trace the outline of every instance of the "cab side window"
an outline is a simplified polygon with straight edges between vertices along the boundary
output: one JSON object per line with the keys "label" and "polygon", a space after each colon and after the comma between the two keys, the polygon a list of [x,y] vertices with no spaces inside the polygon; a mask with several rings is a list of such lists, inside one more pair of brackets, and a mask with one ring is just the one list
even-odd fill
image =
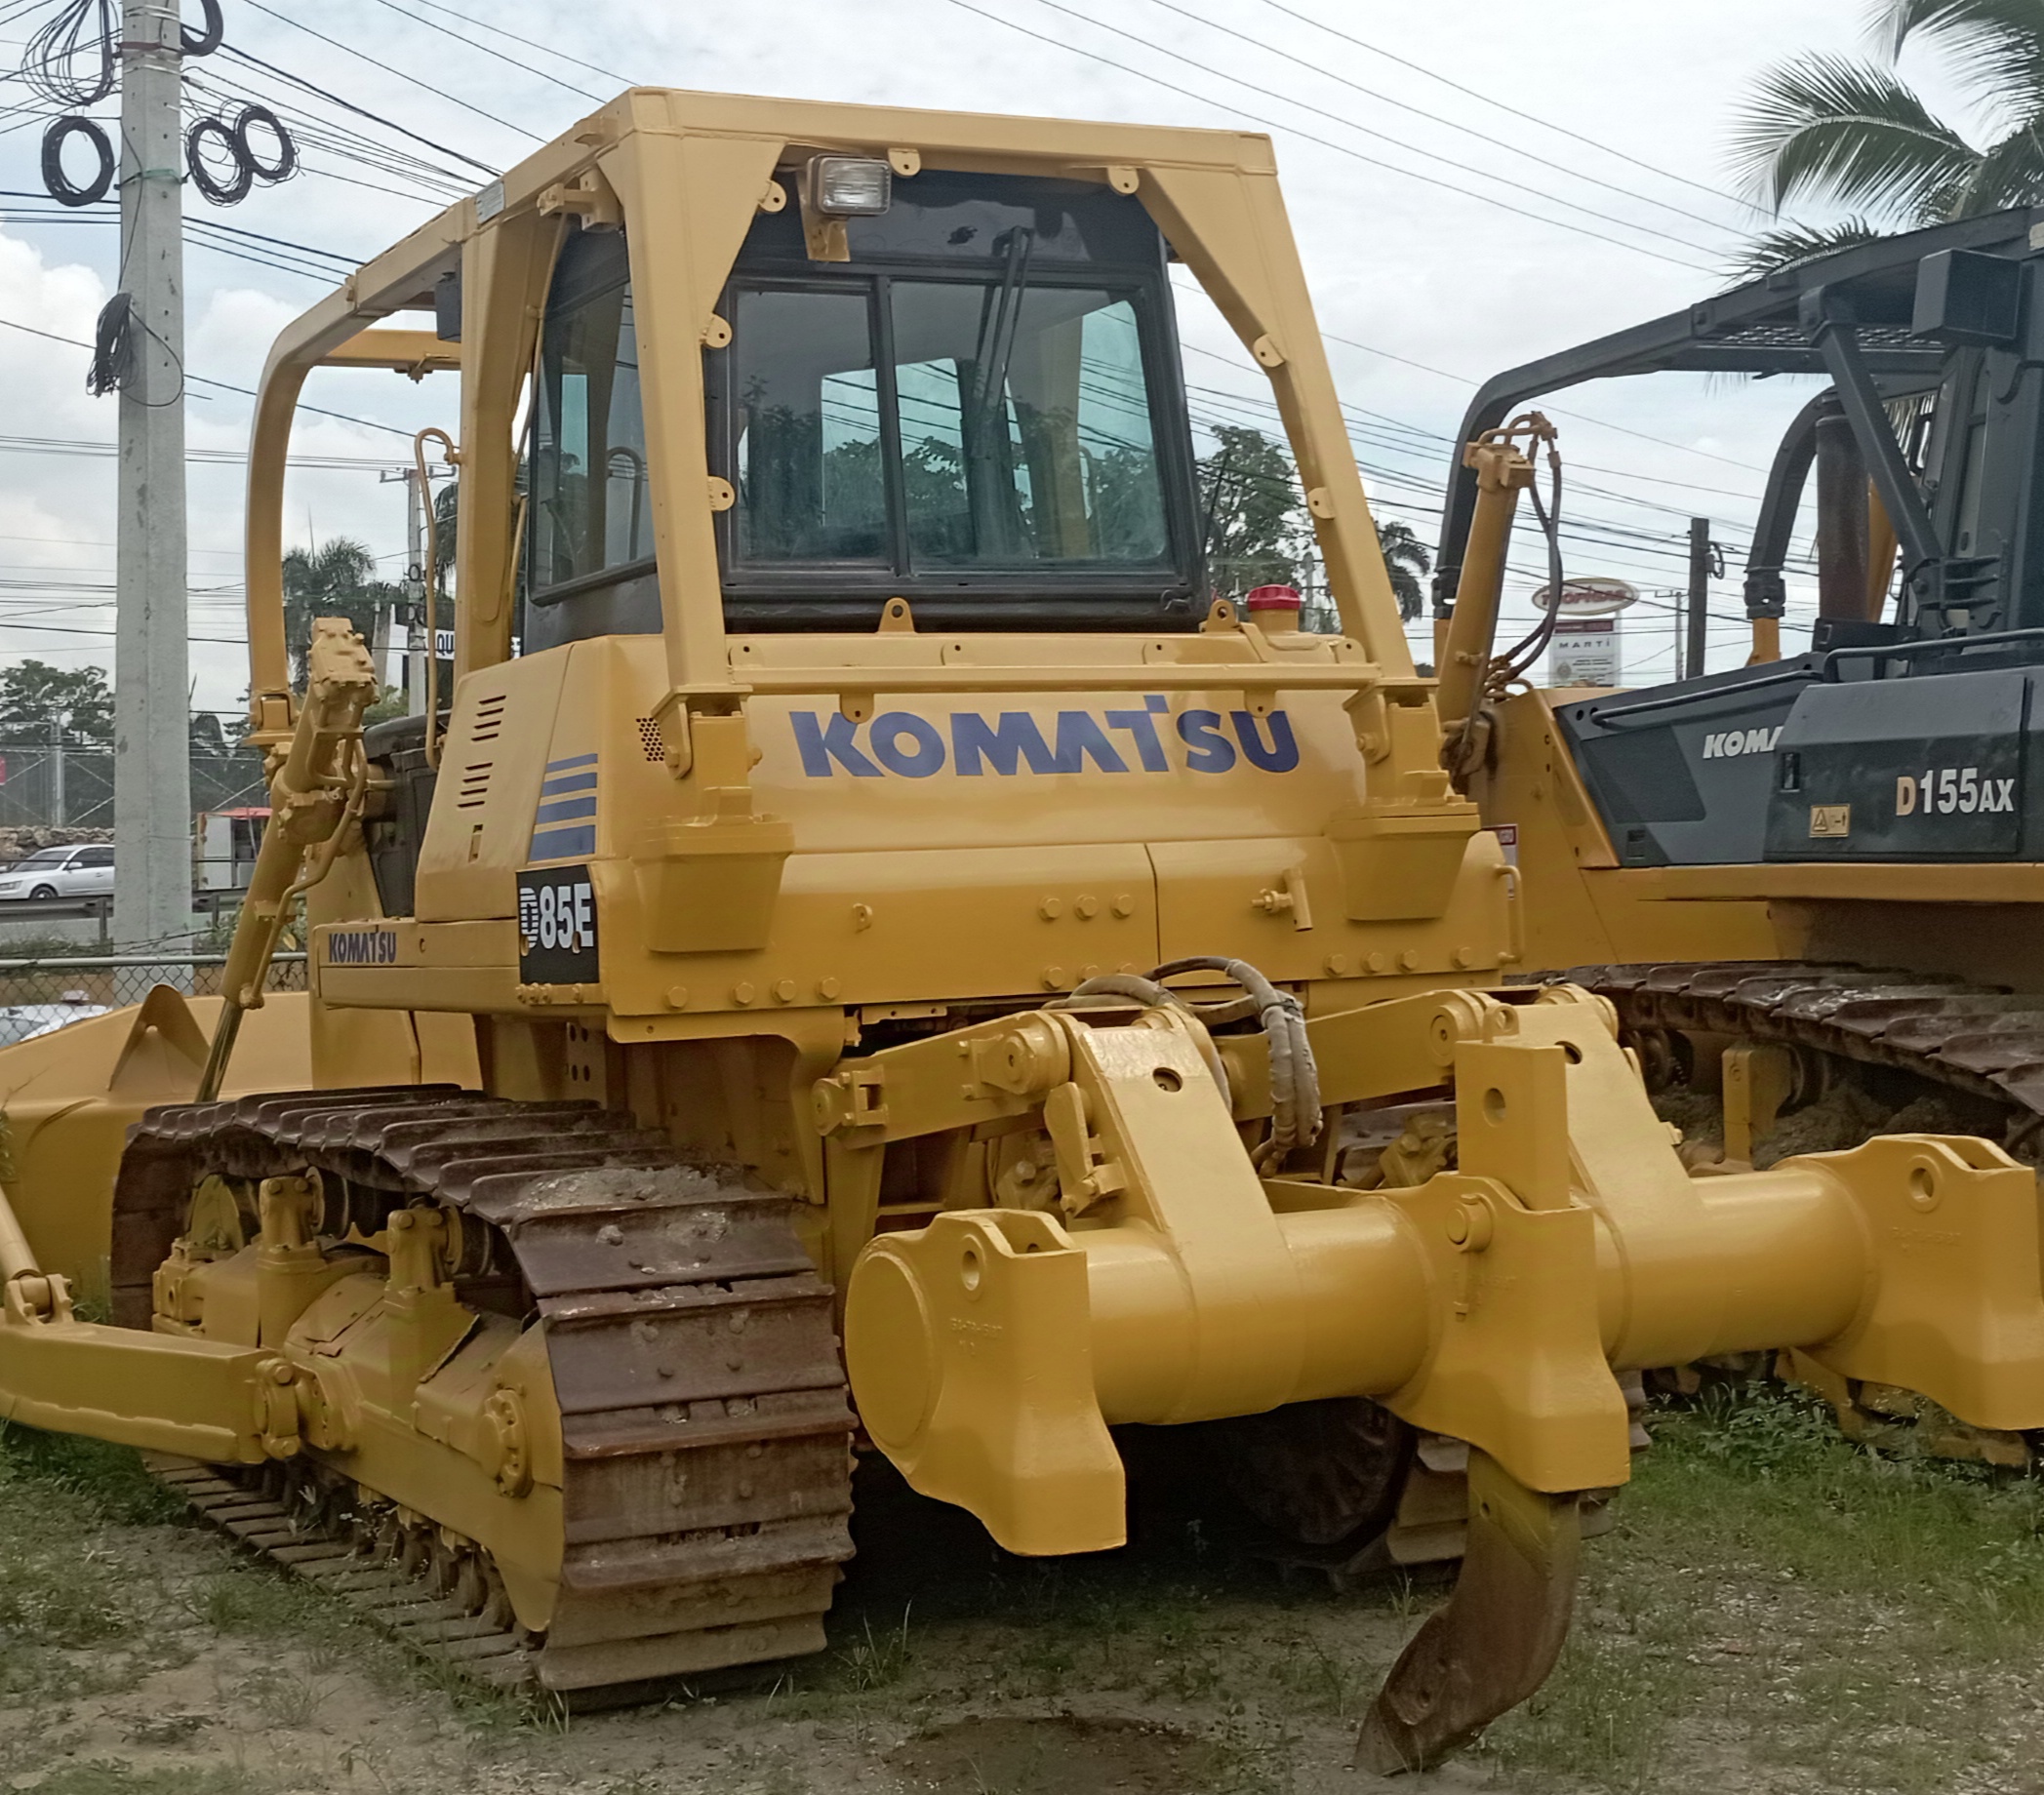
{"label": "cab side window", "polygon": [[625,242],[621,231],[576,231],[562,249],[547,305],[531,430],[525,616],[521,632],[526,651],[597,634],[657,632],[661,624],[654,568],[654,538],[635,325]]}

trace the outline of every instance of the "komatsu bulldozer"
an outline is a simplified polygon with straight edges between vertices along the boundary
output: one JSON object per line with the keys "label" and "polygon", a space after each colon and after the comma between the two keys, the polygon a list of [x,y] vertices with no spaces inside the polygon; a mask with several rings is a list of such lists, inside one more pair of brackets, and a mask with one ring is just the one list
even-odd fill
{"label": "komatsu bulldozer", "polygon": [[[270,759],[272,815],[218,1000],[174,992],[0,1054],[10,1156],[0,1215],[0,1417],[131,1444],[224,1527],[483,1674],[574,1696],[813,1652],[847,1557],[854,1451],[876,1453],[1019,1554],[1101,1552],[1126,1538],[1120,1425],[1208,1425],[1265,1519],[1358,1562],[1461,1553],[1460,1581],[1392,1668],[1358,1745],[1383,1771],[1433,1763],[1542,1683],[1567,1631],[1585,1507],[1627,1480],[1641,1369],[1785,1345],[1834,1376],[1913,1390],[1983,1429],[2044,1427],[2044,1316],[2031,1174],[1986,1140],[1921,1133],[1711,1178],[1690,1177],[1601,996],[1521,980],[1537,927],[1516,870],[1449,776],[1434,681],[1414,675],[1263,137],[632,91],[378,258],[281,336],[256,405],[247,524],[252,730]],[[294,406],[321,366],[440,377],[460,483],[452,690],[415,718],[363,727],[374,669],[344,621],[321,619],[294,691],[281,604],[282,492]],[[1282,589],[1241,606],[1209,593],[1170,263],[1198,280],[1271,383],[1340,618],[1316,633]],[[301,900],[311,991],[264,998],[266,958]]]}
{"label": "komatsu bulldozer", "polygon": [[[1471,402],[1463,432],[1471,447],[1451,475],[1436,592],[1452,646],[1442,703],[1463,753],[1457,779],[1514,845],[1528,898],[1527,964],[1608,997],[1669,1115],[1716,1117],[1723,1166],[1764,1163],[1783,1138],[1838,1147],[1932,1118],[1996,1137],[2025,1165],[2044,1159],[2044,962],[2037,953],[2044,808],[2037,773],[2044,639],[2044,211],[2020,209],[1877,241],[1777,271],[1677,313],[1500,374]],[[1542,431],[1520,408],[1584,381],[1672,373],[1808,379],[1768,473],[1743,581],[1753,651],[1745,665],[1642,690],[1485,691],[1504,547]],[[1837,1379],[1800,1363],[1855,1434],[1884,1441],[1926,1419],[1917,1440],[2014,1466],[2035,1460],[2031,1439],[1954,1426],[1907,1393]],[[1781,643],[1789,573],[1805,535],[1814,544],[1818,612],[1808,646]]]}

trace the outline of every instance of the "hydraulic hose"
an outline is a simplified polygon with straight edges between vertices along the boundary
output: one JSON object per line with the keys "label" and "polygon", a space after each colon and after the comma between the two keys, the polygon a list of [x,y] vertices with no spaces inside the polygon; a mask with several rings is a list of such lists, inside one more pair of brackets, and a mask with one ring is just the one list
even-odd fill
{"label": "hydraulic hose", "polygon": [[[1297,1147],[1312,1145],[1321,1134],[1323,1118],[1316,1066],[1301,1004],[1247,962],[1216,956],[1195,956],[1165,963],[1145,977],[1117,974],[1088,979],[1055,1007],[1071,1007],[1086,1000],[1124,998],[1149,1006],[1178,1008],[1203,1023],[1201,1051],[1225,1101],[1233,1101],[1224,1067],[1206,1030],[1256,1016],[1268,1041],[1272,1115],[1271,1132],[1252,1156],[1259,1170],[1279,1166]],[[1218,1002],[1193,1002],[1164,984],[1166,978],[1200,971],[1218,972],[1239,986],[1246,995]]]}

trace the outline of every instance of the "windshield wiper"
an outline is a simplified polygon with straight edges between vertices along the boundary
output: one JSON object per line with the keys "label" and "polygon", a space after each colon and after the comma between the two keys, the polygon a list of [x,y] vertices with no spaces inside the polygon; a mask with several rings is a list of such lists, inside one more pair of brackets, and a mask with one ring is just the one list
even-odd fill
{"label": "windshield wiper", "polygon": [[1007,387],[1034,232],[1019,225],[1006,234],[1005,263],[1000,284],[985,295],[974,362],[966,473],[971,510],[981,552],[1007,556],[1021,551],[1021,525],[1014,477],[1007,454]]}

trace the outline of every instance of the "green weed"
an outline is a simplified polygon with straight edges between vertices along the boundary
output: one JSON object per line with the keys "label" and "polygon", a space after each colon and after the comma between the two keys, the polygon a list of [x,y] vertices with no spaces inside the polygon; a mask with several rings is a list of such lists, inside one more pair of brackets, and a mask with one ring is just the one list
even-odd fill
{"label": "green weed", "polygon": [[909,1609],[904,1607],[898,1628],[884,1628],[876,1634],[869,1616],[863,1619],[861,1631],[837,1656],[853,1689],[863,1694],[899,1683],[910,1662]]}
{"label": "green weed", "polygon": [[1756,1384],[1711,1390],[1691,1407],[1664,1409],[1653,1419],[1654,1444],[1617,1506],[1615,1531],[1586,1548],[1584,1590],[1573,1637],[1555,1675],[1533,1701],[1493,1728],[1483,1749],[1516,1779],[1539,1787],[1555,1780],[1624,1792],[1669,1786],[1687,1767],[1725,1752],[1794,1778],[1793,1787],[1931,1795],[2029,1752],[2011,1695],[2033,1681],[2044,1652],[2044,1485],[1983,1467],[1914,1455],[1883,1458],[1841,1440],[1826,1409],[1799,1392]]}

